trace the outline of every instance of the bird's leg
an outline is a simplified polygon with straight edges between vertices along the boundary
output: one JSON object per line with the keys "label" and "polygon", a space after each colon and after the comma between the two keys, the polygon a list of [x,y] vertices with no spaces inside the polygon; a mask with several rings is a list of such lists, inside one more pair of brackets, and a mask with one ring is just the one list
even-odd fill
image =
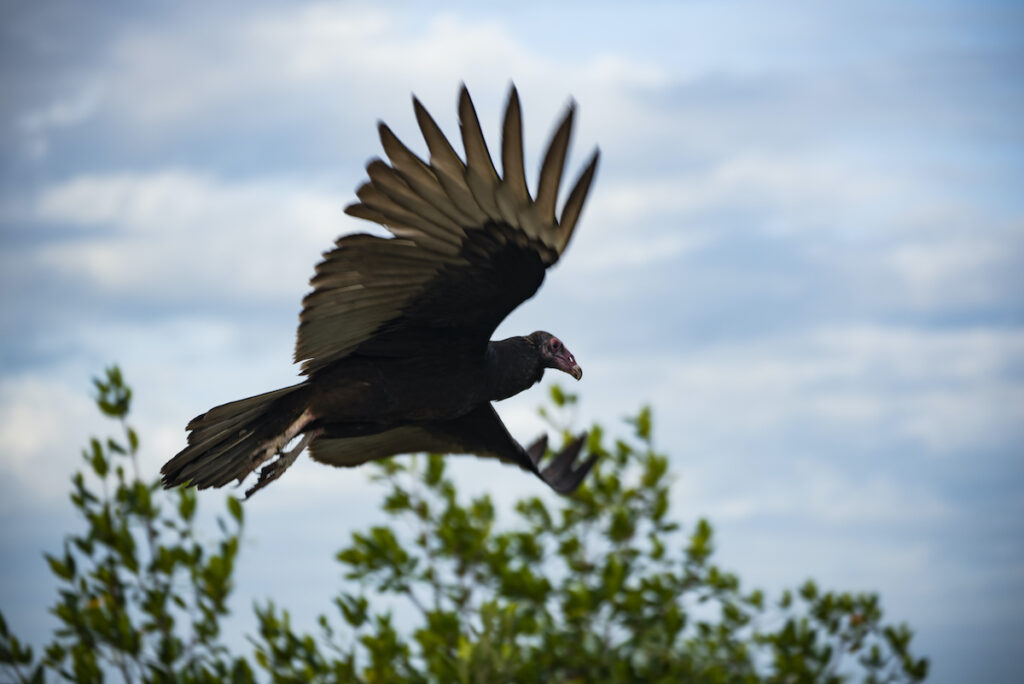
{"label": "bird's leg", "polygon": [[238,480],[239,486],[248,474],[275,456],[281,454],[283,449],[294,437],[302,432],[308,424],[316,418],[311,410],[307,409],[281,434],[275,438],[264,442],[254,454],[249,469]]}
{"label": "bird's leg", "polygon": [[323,429],[319,428],[304,434],[298,444],[288,452],[278,451],[278,458],[269,463],[261,468],[258,480],[253,486],[246,491],[245,498],[249,498],[257,491],[281,476],[294,462],[311,441],[323,433]]}

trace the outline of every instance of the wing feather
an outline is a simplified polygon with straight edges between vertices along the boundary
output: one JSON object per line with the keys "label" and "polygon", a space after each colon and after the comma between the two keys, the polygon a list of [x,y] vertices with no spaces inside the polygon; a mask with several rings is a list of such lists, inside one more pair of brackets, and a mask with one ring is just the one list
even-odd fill
{"label": "wing feather", "polygon": [[496,202],[495,191],[500,180],[495,169],[484,139],[475,109],[465,85],[460,90],[459,105],[459,115],[460,125],[466,157],[466,166],[465,177],[466,183],[477,202],[491,220],[500,220],[501,216]]}
{"label": "wing feather", "polygon": [[393,222],[397,225],[407,226],[418,232],[428,235],[438,241],[448,243],[456,252],[462,243],[460,236],[464,235],[463,231],[455,226],[450,230],[411,210],[407,209],[386,194],[373,183],[366,183],[358,189],[356,193],[362,204],[379,213],[389,221],[388,226]]}
{"label": "wing feather", "polygon": [[560,220],[561,235],[557,248],[560,253],[565,249],[573,233],[581,213],[587,195],[597,169],[599,158],[599,151],[595,150],[590,161],[578,179],[569,196],[564,206]]}
{"label": "wing feather", "polygon": [[510,91],[503,124],[502,151],[502,160],[504,175],[502,186],[507,194],[508,201],[512,202],[514,206],[520,204],[524,205],[530,203],[530,197],[525,176],[524,155],[522,135],[522,119],[519,99],[517,89],[513,86]]}
{"label": "wing feather", "polygon": [[382,145],[393,168],[417,194],[460,226],[473,225],[473,220],[456,206],[448,196],[430,166],[407,148],[384,123],[380,123],[379,130]]}
{"label": "wing feather", "polygon": [[445,191],[458,208],[469,216],[476,226],[487,222],[488,216],[477,203],[464,179],[466,167],[433,119],[417,98],[414,98],[414,108],[417,121],[430,152],[430,165]]}
{"label": "wing feather", "polygon": [[396,236],[409,239],[426,251],[449,256],[457,254],[458,249],[453,249],[453,245],[438,240],[419,228],[408,225],[386,215],[380,211],[362,203],[346,206],[345,213],[355,217],[375,222],[385,226]]}
{"label": "wing feather", "polygon": [[555,208],[558,192],[570,141],[575,109],[575,104],[570,104],[562,121],[552,137],[541,167],[536,200],[533,206],[541,220],[551,225],[555,225]]}
{"label": "wing feather", "polygon": [[464,237],[464,231],[457,222],[437,208],[412,188],[399,173],[379,159],[370,163],[367,167],[367,171],[374,187],[379,190],[402,207],[416,215],[421,216],[432,224],[441,227],[446,235]]}

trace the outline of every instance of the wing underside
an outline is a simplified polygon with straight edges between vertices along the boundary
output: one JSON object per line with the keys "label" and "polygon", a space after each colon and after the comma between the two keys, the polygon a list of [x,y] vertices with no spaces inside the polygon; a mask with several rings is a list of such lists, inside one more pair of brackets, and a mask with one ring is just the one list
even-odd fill
{"label": "wing underside", "polygon": [[371,435],[340,439],[317,437],[310,446],[312,459],[326,464],[350,467],[400,454],[424,452],[439,453],[470,454],[486,458],[495,458],[533,473],[559,493],[570,493],[576,489],[596,462],[597,456],[592,455],[581,463],[577,462],[586,435],[576,438],[542,465],[546,453],[547,439],[543,437],[526,450],[512,437],[491,405],[486,404],[455,420],[403,426]]}

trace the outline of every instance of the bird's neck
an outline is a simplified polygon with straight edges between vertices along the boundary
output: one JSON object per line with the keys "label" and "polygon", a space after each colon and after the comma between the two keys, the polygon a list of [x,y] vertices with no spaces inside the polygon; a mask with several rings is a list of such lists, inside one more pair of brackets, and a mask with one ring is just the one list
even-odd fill
{"label": "bird's neck", "polygon": [[544,366],[534,345],[524,337],[514,337],[503,340],[490,342],[487,351],[487,367],[488,399],[493,401],[509,398],[530,387],[541,380],[544,370]]}

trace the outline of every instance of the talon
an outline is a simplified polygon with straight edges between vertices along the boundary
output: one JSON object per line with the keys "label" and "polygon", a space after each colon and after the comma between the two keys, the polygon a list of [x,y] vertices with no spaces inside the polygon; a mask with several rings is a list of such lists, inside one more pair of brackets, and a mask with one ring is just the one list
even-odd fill
{"label": "talon", "polygon": [[245,501],[256,492],[281,476],[295,461],[301,453],[313,439],[321,434],[322,430],[315,430],[304,435],[299,443],[291,450],[287,452],[278,452],[278,458],[265,466],[261,468],[257,482],[245,492]]}

